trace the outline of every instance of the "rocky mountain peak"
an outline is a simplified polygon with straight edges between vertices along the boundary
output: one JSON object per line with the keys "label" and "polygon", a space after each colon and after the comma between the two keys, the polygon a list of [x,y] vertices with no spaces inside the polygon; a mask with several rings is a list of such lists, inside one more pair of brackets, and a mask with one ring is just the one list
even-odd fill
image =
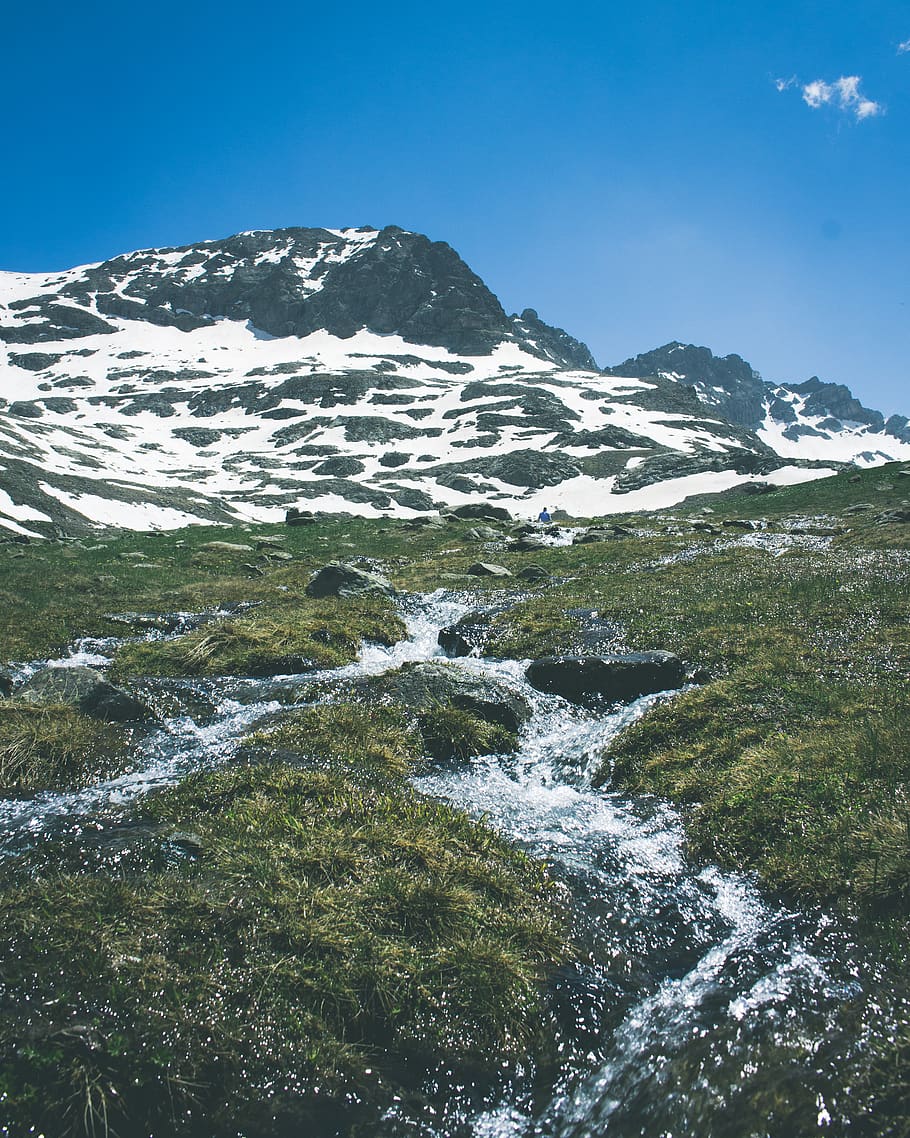
{"label": "rocky mountain peak", "polygon": [[519,315],[513,315],[511,319],[517,340],[521,344],[530,352],[559,365],[581,370],[594,371],[599,370],[593,356],[587,346],[561,329],[551,326],[540,320],[537,312],[532,308],[527,308]]}
{"label": "rocky mountain peak", "polygon": [[759,374],[739,355],[715,356],[709,348],[672,341],[661,347],[639,355],[604,371],[606,375],[637,377],[662,376],[678,380],[694,387],[701,401],[715,409],[732,422],[752,428],[756,427],[764,417],[765,386]]}
{"label": "rocky mountain peak", "polygon": [[17,298],[8,308],[17,314],[13,321],[0,323],[0,338],[10,343],[38,343],[114,331],[109,318],[133,319],[190,332],[224,318],[246,322],[273,337],[306,336],[319,330],[347,339],[363,328],[379,334],[397,334],[411,343],[443,347],[457,355],[484,355],[503,342],[514,342],[533,355],[561,366],[596,367],[585,345],[534,317],[530,322],[507,316],[497,298],[449,245],[391,225],[379,230],[366,227],[340,230],[297,228],[252,231],[186,246],[137,251],[54,278],[38,278],[35,294]]}

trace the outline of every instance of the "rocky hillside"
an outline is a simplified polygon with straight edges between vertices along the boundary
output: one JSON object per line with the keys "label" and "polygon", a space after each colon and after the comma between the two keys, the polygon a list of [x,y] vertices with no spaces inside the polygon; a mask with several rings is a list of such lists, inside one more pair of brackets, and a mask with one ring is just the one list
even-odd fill
{"label": "rocky hillside", "polygon": [[886,420],[881,413],[863,406],[845,385],[823,382],[816,376],[803,383],[772,384],[763,380],[758,372],[737,354],[717,358],[708,348],[672,342],[607,369],[604,374],[641,377],[658,376],[692,386],[703,404],[732,421],[755,432],[781,456],[876,464],[906,457],[906,450],[898,444],[910,444],[910,431],[907,417],[894,414]]}
{"label": "rocky hillside", "polygon": [[0,530],[20,538],[113,525],[137,529],[171,527],[196,521],[277,520],[292,505],[333,512],[410,515],[491,498],[517,515],[535,515],[544,504],[582,516],[664,505],[755,479],[783,483],[819,476],[819,460],[875,462],[910,456],[907,422],[859,421],[845,389],[827,386],[772,390],[737,356],[718,361],[708,350],[672,345],[601,373],[585,345],[541,320],[533,308],[509,317],[491,291],[448,245],[396,228],[264,230],[175,249],[147,250],[52,275],[0,273]]}

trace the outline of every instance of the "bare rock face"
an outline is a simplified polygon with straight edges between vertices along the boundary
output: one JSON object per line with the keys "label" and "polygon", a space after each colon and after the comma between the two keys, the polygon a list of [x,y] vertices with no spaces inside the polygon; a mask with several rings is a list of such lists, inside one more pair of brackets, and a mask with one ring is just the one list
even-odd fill
{"label": "bare rock face", "polygon": [[507,509],[490,504],[483,502],[479,503],[472,503],[456,507],[446,512],[455,518],[485,521],[512,521],[511,515]]}
{"label": "bare rock face", "polygon": [[22,687],[15,692],[16,698],[32,704],[62,703],[71,705],[91,716],[111,722],[128,722],[148,719],[153,716],[148,707],[121,689],[105,681],[97,671],[87,667],[75,666],[71,667],[48,667],[37,673]]}
{"label": "bare rock face", "polygon": [[674,653],[658,650],[621,655],[601,656],[559,656],[543,657],[531,663],[526,672],[527,681],[539,691],[559,695],[571,702],[586,706],[598,706],[608,703],[629,702],[643,695],[678,688],[685,679],[685,666]]}
{"label": "bare rock face", "polygon": [[[532,354],[563,366],[595,368],[586,347],[560,329],[544,324],[531,309],[517,317],[508,317],[494,294],[449,245],[394,226],[337,232],[318,228],[292,228],[251,232],[173,249],[137,251],[90,267],[55,297],[37,296],[18,303],[29,318],[1,332],[0,338],[15,344],[30,344],[116,331],[104,318],[134,319],[187,331],[213,324],[213,319],[245,320],[273,337],[305,336],[322,329],[346,339],[363,328],[382,334],[396,334],[413,343],[440,346],[462,355],[484,355],[505,341],[518,342]],[[87,310],[92,298],[97,312]]]}
{"label": "bare rock face", "polygon": [[713,355],[710,349],[673,341],[661,347],[639,355],[616,366],[605,370],[605,374],[643,378],[663,374],[678,377],[680,382],[690,386],[734,423],[750,427],[758,426],[764,417],[765,385],[760,376],[744,359],[734,354],[721,358]]}

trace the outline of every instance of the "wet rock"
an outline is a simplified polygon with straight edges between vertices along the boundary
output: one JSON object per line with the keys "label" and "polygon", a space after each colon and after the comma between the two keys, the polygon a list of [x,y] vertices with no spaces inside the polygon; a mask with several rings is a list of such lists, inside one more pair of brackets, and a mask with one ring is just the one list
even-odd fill
{"label": "wet rock", "polygon": [[169,836],[166,845],[172,849],[193,858],[198,858],[203,854],[205,847],[204,840],[195,833],[183,831],[176,831]]}
{"label": "wet rock", "polygon": [[472,565],[468,568],[467,573],[473,576],[505,578],[513,576],[506,567],[492,563],[478,562]]}
{"label": "wet rock", "polygon": [[502,682],[476,675],[464,667],[450,663],[423,662],[405,665],[396,671],[357,680],[351,688],[355,695],[368,701],[391,701],[416,710],[430,710],[447,704],[476,715],[487,722],[501,726],[510,731],[516,731],[531,717],[531,706],[525,698]]}
{"label": "wet rock", "polygon": [[0,697],[5,697],[10,695],[13,689],[14,681],[12,674],[5,668],[0,668]]}
{"label": "wet rock", "polygon": [[527,681],[538,690],[562,696],[571,702],[587,706],[596,706],[604,703],[629,702],[645,694],[678,688],[685,680],[684,664],[675,654],[665,651],[649,651],[622,655],[600,656],[565,656],[543,657],[531,663],[526,672]]}
{"label": "wet rock", "polygon": [[96,670],[81,666],[68,667],[48,667],[39,672],[14,693],[16,698],[31,704],[44,704],[61,703],[74,706],[84,713],[109,722],[130,722],[151,718],[150,709],[125,691],[108,683]]}
{"label": "wet rock", "polygon": [[350,564],[339,562],[332,562],[316,571],[306,588],[307,595],[314,597],[338,596],[345,597],[371,595],[395,596],[395,589],[388,580],[378,574],[359,569]]}
{"label": "wet rock", "polygon": [[449,657],[464,657],[481,654],[485,646],[489,631],[489,616],[479,612],[472,612],[464,615],[454,624],[441,629],[438,635],[437,642]]}

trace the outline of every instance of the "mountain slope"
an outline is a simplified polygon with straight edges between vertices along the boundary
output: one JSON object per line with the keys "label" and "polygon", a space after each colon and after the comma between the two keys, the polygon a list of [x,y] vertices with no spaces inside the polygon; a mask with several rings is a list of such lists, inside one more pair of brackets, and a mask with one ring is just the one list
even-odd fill
{"label": "mountain slope", "polygon": [[742,360],[732,380],[707,349],[686,349],[686,359],[706,364],[693,384],[642,356],[622,374],[600,373],[585,345],[540,320],[533,308],[508,317],[496,298],[448,245],[391,226],[385,229],[260,231],[176,249],[146,250],[57,274],[0,273],[0,529],[23,536],[109,524],[137,528],[171,527],[197,520],[278,519],[290,505],[374,515],[389,511],[405,515],[488,498],[526,515],[555,504],[582,515],[670,504],[690,494],[724,489],[757,475],[781,482],[819,476],[805,465],[799,441],[785,460],[764,427],[757,432],[741,420],[755,415],[735,386],[761,383]]}
{"label": "mountain slope", "polygon": [[815,377],[803,383],[771,384],[737,354],[717,358],[709,349],[675,341],[604,370],[606,375],[659,376],[693,387],[701,402],[715,412],[757,433],[758,437],[782,457],[875,464],[909,457],[910,431],[907,418],[895,414],[886,421],[880,412],[864,407],[844,385],[824,382]]}

